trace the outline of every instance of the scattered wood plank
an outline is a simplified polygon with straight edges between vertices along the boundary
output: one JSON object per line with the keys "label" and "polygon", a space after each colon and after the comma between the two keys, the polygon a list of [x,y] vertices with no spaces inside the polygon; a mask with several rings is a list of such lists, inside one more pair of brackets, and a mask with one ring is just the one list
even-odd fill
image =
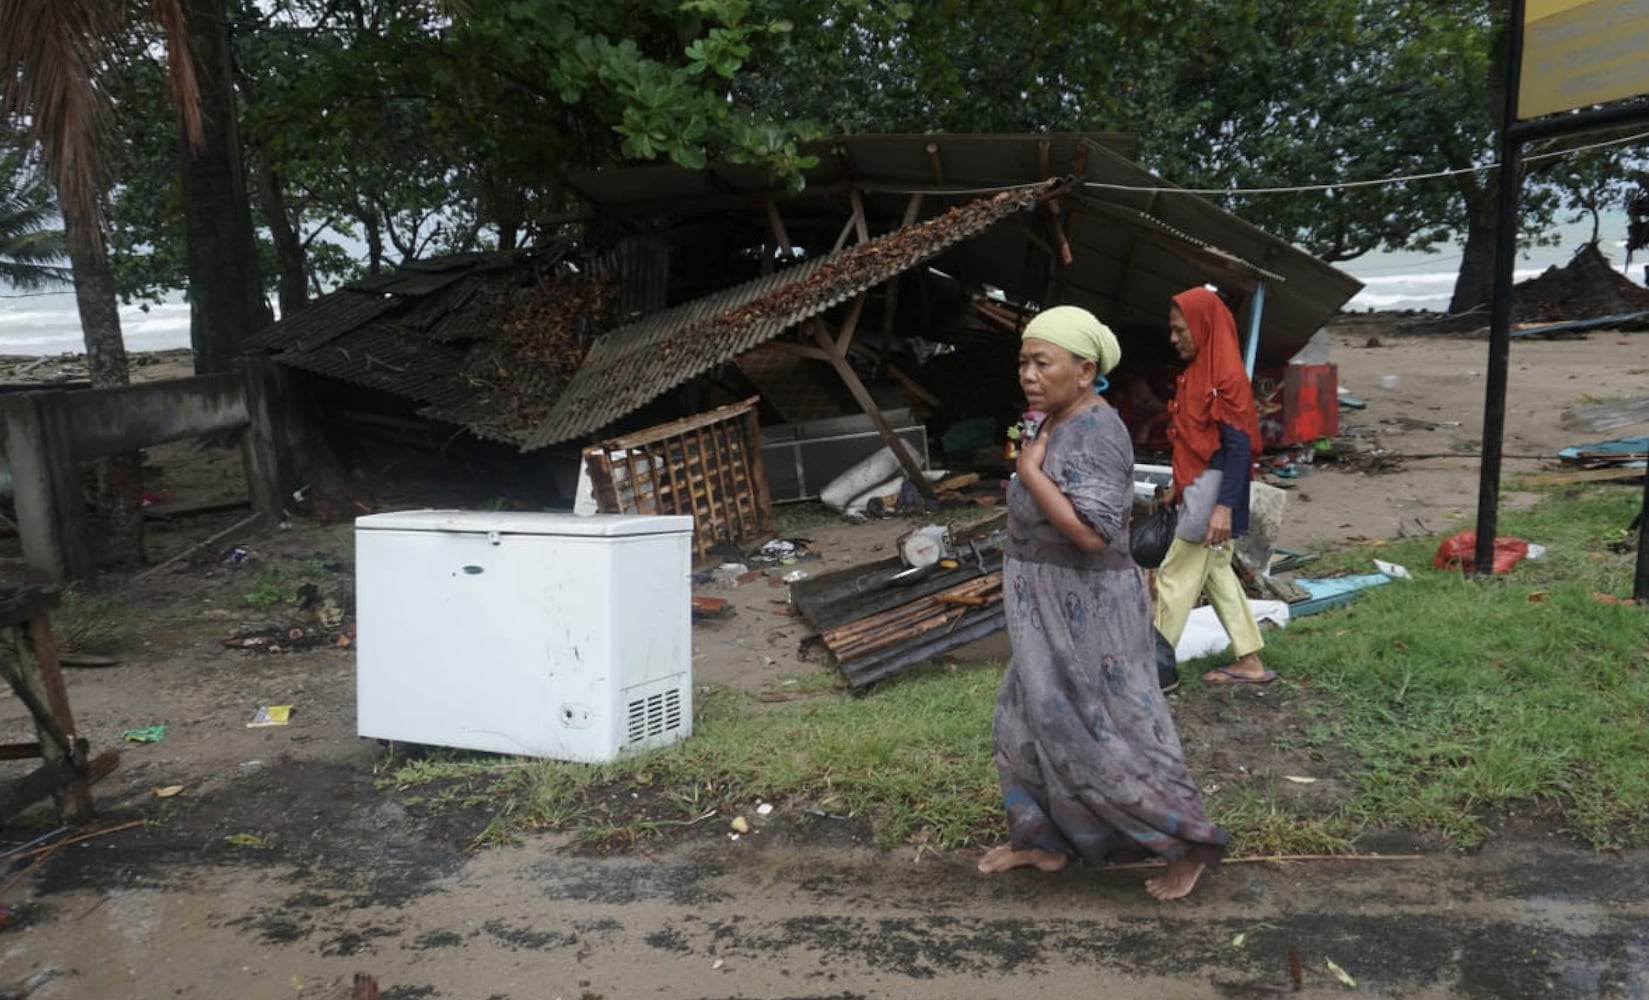
{"label": "scattered wood plank", "polygon": [[251,500],[243,497],[190,503],[160,501],[143,508],[143,517],[154,520],[168,520],[194,515],[248,508]]}
{"label": "scattered wood plank", "polygon": [[148,578],[171,566],[200,549],[217,543],[237,533],[250,528],[261,519],[263,515],[255,513],[254,514],[207,538],[186,548],[160,563],[134,576],[130,582],[136,583]]}

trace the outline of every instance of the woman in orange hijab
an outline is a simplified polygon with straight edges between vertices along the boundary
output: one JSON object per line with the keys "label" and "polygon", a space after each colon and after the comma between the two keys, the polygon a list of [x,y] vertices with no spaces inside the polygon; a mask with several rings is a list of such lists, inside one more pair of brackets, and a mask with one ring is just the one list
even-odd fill
{"label": "woman in orange hijab", "polygon": [[1156,576],[1156,627],[1171,644],[1177,644],[1199,595],[1205,593],[1232,641],[1236,661],[1203,675],[1205,684],[1268,683],[1276,678],[1257,655],[1264,644],[1242,588],[1231,565],[1233,539],[1246,533],[1253,462],[1260,446],[1258,419],[1250,382],[1240,356],[1234,317],[1221,299],[1209,289],[1197,287],[1175,296],[1170,311],[1170,340],[1187,367],[1178,377],[1175,397],[1170,401],[1173,481],[1166,502],[1181,504],[1176,536]]}

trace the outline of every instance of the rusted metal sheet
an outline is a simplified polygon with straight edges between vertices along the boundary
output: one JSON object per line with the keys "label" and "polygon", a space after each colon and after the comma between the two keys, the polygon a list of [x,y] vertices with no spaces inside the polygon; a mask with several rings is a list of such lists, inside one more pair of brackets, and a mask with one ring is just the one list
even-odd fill
{"label": "rusted metal sheet", "polygon": [[522,451],[541,448],[598,431],[678,385],[778,335],[794,325],[939,254],[950,247],[1036,204],[1050,186],[1041,184],[1017,188],[958,207],[937,218],[734,287],[614,331],[599,339],[546,420],[522,439]]}
{"label": "rusted metal sheet", "polygon": [[1002,598],[1001,552],[994,536],[1006,521],[1003,514],[957,533],[959,566],[913,576],[897,556],[792,583],[790,599],[851,685],[862,688],[1006,627]]}
{"label": "rusted metal sheet", "polygon": [[694,544],[697,557],[706,557],[718,543],[741,545],[773,530],[773,515],[762,458],[755,408],[758,399],[754,398],[586,447],[583,454],[600,513],[687,514],[694,518]]}

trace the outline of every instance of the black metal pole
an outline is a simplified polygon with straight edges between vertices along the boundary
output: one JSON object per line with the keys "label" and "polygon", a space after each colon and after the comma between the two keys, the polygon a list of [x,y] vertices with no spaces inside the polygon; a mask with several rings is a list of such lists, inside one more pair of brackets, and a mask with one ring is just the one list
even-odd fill
{"label": "black metal pole", "polygon": [[1508,32],[1504,115],[1500,132],[1500,163],[1494,275],[1490,307],[1489,354],[1487,364],[1479,495],[1474,558],[1474,576],[1492,573],[1494,544],[1497,528],[1506,393],[1508,380],[1512,291],[1517,246],[1521,163],[1523,142],[1512,134],[1518,99],[1523,36],[1524,0],[1514,0]]}

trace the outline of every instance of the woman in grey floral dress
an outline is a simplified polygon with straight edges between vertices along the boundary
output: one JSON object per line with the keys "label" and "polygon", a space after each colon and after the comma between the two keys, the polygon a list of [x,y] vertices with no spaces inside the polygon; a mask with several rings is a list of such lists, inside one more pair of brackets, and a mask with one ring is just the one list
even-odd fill
{"label": "woman in grey floral dress", "polygon": [[1158,689],[1149,603],[1142,574],[1129,555],[1127,524],[1132,500],[1132,443],[1120,417],[1092,390],[1096,377],[1108,373],[1121,357],[1115,336],[1091,314],[1074,306],[1045,309],[1026,326],[1019,358],[1019,379],[1030,407],[1048,414],[1037,434],[1022,448],[1008,497],[1009,521],[1004,587],[1012,655],[994,715],[995,753],[1009,822],[1010,842],[990,850],[978,863],[982,873],[1029,865],[1047,871],[1062,870],[1073,853],[1091,862],[1148,851],[1168,859],[1167,872],[1146,882],[1147,891],[1160,901],[1183,897],[1225,852],[1228,836],[1206,819],[1198,790],[1191,780],[1165,698]]}

